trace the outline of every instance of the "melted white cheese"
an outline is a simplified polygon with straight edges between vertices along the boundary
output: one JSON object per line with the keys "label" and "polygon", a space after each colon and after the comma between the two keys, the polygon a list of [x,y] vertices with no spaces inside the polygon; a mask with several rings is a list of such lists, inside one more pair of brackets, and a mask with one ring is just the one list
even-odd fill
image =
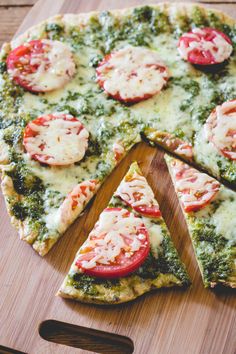
{"label": "melted white cheese", "polygon": [[54,208],[50,208],[49,213],[45,215],[44,220],[45,223],[48,230],[51,232],[55,231],[60,229],[60,225],[61,221],[59,210]]}
{"label": "melted white cheese", "polygon": [[218,151],[212,142],[209,142],[206,136],[204,129],[204,127],[203,127],[196,133],[195,140],[195,144],[193,149],[196,162],[199,163],[209,169],[218,177],[220,173],[219,168],[217,162],[219,159],[219,155]]}
{"label": "melted white cheese", "polygon": [[233,201],[229,199],[225,201],[223,201],[216,211],[212,214],[211,219],[212,224],[216,226],[216,232],[221,235],[225,238],[229,240],[236,241],[236,200],[235,197]]}
{"label": "melted white cheese", "polygon": [[[127,216],[127,210],[123,209],[109,211],[105,209],[100,216],[99,220],[90,234],[88,238],[80,249],[78,255],[77,261],[82,259],[81,263],[84,269],[94,268],[98,262],[98,264],[108,265],[114,262],[117,256],[119,256],[122,251],[126,252],[126,256],[129,258],[132,254],[145,245],[140,242],[146,237],[140,231],[144,226],[142,220],[131,213]],[[84,254],[88,252],[87,250],[91,250],[91,256],[89,260],[83,260]]]}
{"label": "melted white cheese", "polygon": [[181,156],[187,157],[188,158],[192,158],[193,154],[192,145],[184,142],[180,144],[177,148],[177,149],[174,150],[175,153]]}
{"label": "melted white cheese", "polygon": [[79,165],[57,166],[41,166],[38,162],[31,159],[28,154],[23,154],[24,160],[31,171],[43,181],[44,185],[46,185],[48,189],[60,192],[61,194],[65,196],[81,181],[90,179],[96,174],[97,165],[99,161],[99,157],[89,159],[85,162]]}
{"label": "melted white cheese", "polygon": [[65,231],[70,224],[79,216],[87,204],[95,194],[99,187],[98,181],[92,180],[86,180],[76,185],[68,194],[58,209],[47,204],[49,199],[46,196],[45,204],[46,210],[46,214],[44,218],[47,227],[50,231],[55,230],[61,233]]}
{"label": "melted white cheese", "polygon": [[220,183],[213,178],[204,173],[202,173],[195,169],[180,161],[176,161],[171,167],[173,172],[173,177],[175,181],[175,185],[176,189],[180,196],[181,201],[185,208],[188,207],[199,206],[199,204],[203,205],[209,201],[218,192],[220,187]]}
{"label": "melted white cheese", "polygon": [[231,44],[225,40],[225,38],[216,31],[214,31],[215,38],[211,41],[205,39],[200,37],[205,35],[205,31],[199,28],[194,28],[191,33],[186,33],[181,37],[186,38],[193,39],[187,47],[183,40],[180,40],[179,47],[178,45],[178,50],[180,54],[183,59],[188,60],[189,53],[195,49],[197,49],[202,52],[203,51],[210,52],[214,59],[216,63],[220,63],[228,59],[232,52],[233,48]]}
{"label": "melted white cheese", "polygon": [[[8,71],[12,77],[19,77],[23,80],[28,81],[28,86],[32,87],[35,91],[44,91],[42,92],[51,91],[63,87],[72,78],[75,73],[75,65],[70,48],[65,44],[61,42],[57,41],[53,41],[44,39],[42,41],[44,45],[43,53],[33,53],[30,58],[30,65],[34,66],[37,65],[38,67],[36,71],[32,73],[23,73],[17,68]],[[23,57],[21,59],[22,65],[27,64],[27,60]],[[27,46],[27,42],[23,45]]]}
{"label": "melted white cheese", "polygon": [[148,229],[150,240],[152,251],[152,252],[157,259],[158,256],[158,249],[160,249],[163,238],[162,229],[161,225],[159,225],[155,224],[148,228]]}
{"label": "melted white cheese", "polygon": [[[184,98],[188,97],[185,90],[180,86],[174,86],[170,89],[162,90],[160,93],[147,100],[134,105],[130,108],[138,120],[141,116],[144,123],[149,124],[161,131],[175,132],[179,127],[190,140],[196,129],[196,142],[194,146],[194,157],[197,162],[204,166],[208,167],[214,174],[219,175],[219,169],[217,163],[219,159],[219,154],[215,146],[206,139],[204,131],[195,119],[189,120],[189,112],[182,112],[179,108],[180,103]],[[194,76],[194,80],[198,82],[201,88],[200,94],[191,101],[192,108],[207,105],[214,90],[204,84],[204,77],[198,76],[198,72],[188,63],[180,59],[176,49],[178,40],[170,37],[165,34],[160,34],[154,38],[154,42],[151,44],[153,49],[169,68],[170,76],[181,76],[185,75]],[[87,47],[80,50],[79,54],[75,53],[74,58],[78,67],[76,76],[67,84],[63,90],[57,90],[45,95],[50,104],[58,103],[66,97],[68,90],[72,92],[80,92],[82,95],[89,89],[97,87],[95,82],[90,78],[94,75],[94,69],[88,65],[88,60],[95,54],[94,49]],[[21,108],[22,112],[29,112],[33,114],[51,113],[50,108],[42,103],[40,95],[34,95],[26,93]],[[225,90],[229,81],[231,86],[236,87],[236,67],[230,62],[229,68],[231,76],[227,79],[227,83],[222,82],[221,86],[222,90]],[[85,127],[93,134],[97,135],[97,124],[91,119]],[[115,127],[124,118],[117,112],[112,117],[112,121]],[[69,103],[73,107],[76,109],[81,109],[81,101],[77,100]],[[100,102],[107,105],[107,100],[101,95],[99,98]],[[78,84],[79,76],[85,80],[83,85]],[[117,48],[122,48],[126,43],[117,44]],[[55,180],[57,190],[60,184]],[[81,64],[87,67],[85,68],[79,65]]]}
{"label": "melted white cheese", "polygon": [[[218,175],[219,171],[217,163],[219,159],[219,155],[214,145],[208,142],[205,136],[204,131],[195,119],[189,120],[189,113],[180,111],[179,107],[180,103],[183,99],[188,98],[186,91],[180,86],[174,86],[170,88],[162,90],[159,94],[152,97],[152,98],[134,105],[130,108],[133,114],[139,119],[141,117],[144,123],[165,131],[173,132],[180,127],[187,137],[191,138],[194,130],[197,130],[194,151],[195,159],[204,166],[210,168],[212,172]],[[94,81],[95,70],[89,65],[89,61],[94,55],[101,54],[99,50],[87,46],[86,48],[80,48],[77,52],[73,53],[73,59],[77,67],[76,73],[71,79],[63,88],[41,95],[35,95],[25,92],[19,112],[28,112],[34,116],[39,116],[46,113],[52,113],[53,109],[50,105],[68,104],[76,109],[80,110],[81,106],[81,100],[70,101],[66,100],[68,91],[77,92],[83,95],[89,90],[97,90],[98,86]],[[44,184],[49,190],[58,191],[64,197],[81,181],[93,178],[98,169],[98,163],[102,157],[87,158],[85,163],[82,162],[78,165],[69,165],[64,167],[56,166],[42,166],[37,162],[29,158],[28,154],[23,154],[24,160],[32,173],[38,176],[42,179]],[[198,82],[201,88],[201,93],[190,102],[193,109],[202,105],[207,105],[214,89],[210,89],[204,85],[204,77],[198,76],[198,72],[188,63],[180,59],[179,53],[176,49],[178,40],[164,33],[154,37],[153,43],[150,43],[151,47],[158,55],[161,61],[164,61],[170,73],[170,76],[179,77],[187,76],[191,77]],[[119,109],[117,104],[117,111],[110,117],[88,117],[85,125],[88,131],[96,136],[98,131],[98,127],[107,122],[112,122],[112,126],[117,127],[126,117]],[[232,86],[236,88],[236,67],[234,63],[230,61],[229,66],[230,78],[228,75],[226,82],[222,82],[221,88],[224,92],[228,87],[228,83]],[[55,210],[50,206],[47,211],[47,219],[52,228],[53,224]],[[105,94],[98,94],[99,98],[99,102],[107,107],[109,103]],[[127,42],[119,42],[115,49],[121,49],[125,46],[127,46]],[[47,98],[49,105],[42,102],[42,98]],[[80,76],[83,80],[83,84],[80,83]],[[140,140],[138,133],[136,142]],[[96,95],[93,100],[96,101]],[[112,144],[110,148],[112,151]]]}
{"label": "melted white cheese", "polygon": [[74,121],[70,120],[73,116],[60,114],[53,114],[57,119],[49,119],[51,118],[45,115],[45,119],[50,118],[41,125],[37,124],[33,121],[28,124],[28,127],[37,135],[30,137],[24,138],[24,145],[28,153],[32,156],[36,154],[44,156],[42,162],[54,165],[67,165],[79,161],[83,158],[88,145],[88,139],[89,135],[88,131],[84,128],[79,120]]}
{"label": "melted white cheese", "polygon": [[236,199],[235,192],[221,185],[220,191],[218,193],[215,202],[220,204],[215,211],[214,202],[210,205],[203,209],[195,213],[196,218],[202,218],[206,219],[207,223],[214,225],[216,229],[215,230],[217,234],[221,235],[228,240],[234,242],[236,241]]}
{"label": "melted white cheese", "polygon": [[183,96],[185,95],[183,88],[179,87],[173,87],[173,89],[169,89],[163,90],[160,93],[145,101],[143,101],[133,106],[132,110],[137,117],[141,116],[143,121],[150,126],[150,125],[155,128],[159,131],[164,131],[173,132],[180,127],[186,135],[187,137],[191,137],[193,130],[193,123],[189,119],[189,114],[180,111],[179,106]]}
{"label": "melted white cheese", "polygon": [[113,147],[112,145],[112,150],[114,154],[116,160],[119,161],[120,158],[124,155],[125,151],[124,146],[119,142],[114,142]]}
{"label": "melted white cheese", "polygon": [[115,95],[119,94],[120,97],[125,100],[155,94],[160,91],[166,82],[168,75],[164,65],[161,61],[157,53],[146,48],[134,47],[126,47],[113,53],[107,61],[98,67],[97,72],[98,75],[97,80],[103,82],[103,87],[108,94]]}
{"label": "melted white cheese", "polygon": [[116,192],[115,191],[115,196],[118,196],[134,207],[143,206],[143,205],[150,206],[158,206],[158,205],[157,201],[156,201],[152,190],[148,184],[144,176],[142,176],[136,172],[132,173],[132,178],[127,178],[123,179]]}
{"label": "melted white cheese", "polygon": [[[215,112],[211,113],[209,117],[206,122],[205,127],[206,136],[208,140],[212,140],[217,147],[217,148],[221,150],[227,148],[229,151],[232,150],[233,147],[236,148],[236,111],[232,112],[229,111],[236,110],[236,100],[232,100],[234,101],[229,101],[225,102],[221,105],[216,107]],[[230,153],[232,157],[236,159],[236,152],[231,151]]]}
{"label": "melted white cheese", "polygon": [[82,182],[74,187],[72,191],[68,194],[58,211],[59,219],[59,228],[58,228],[60,232],[64,232],[69,225],[78,217],[84,208],[87,203],[89,202],[96,192],[100,184],[96,181],[92,181],[88,180]]}

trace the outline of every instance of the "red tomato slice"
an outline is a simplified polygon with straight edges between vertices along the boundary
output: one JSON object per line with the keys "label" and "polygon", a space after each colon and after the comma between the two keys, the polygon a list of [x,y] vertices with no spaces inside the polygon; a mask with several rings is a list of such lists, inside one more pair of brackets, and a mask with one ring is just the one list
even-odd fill
{"label": "red tomato slice", "polygon": [[225,102],[221,105],[216,107],[212,112],[208,118],[204,126],[205,130],[208,140],[212,142],[221,154],[228,158],[232,160],[236,160],[236,100],[234,100]]}
{"label": "red tomato slice", "polygon": [[42,163],[50,165],[66,165],[74,163],[82,159],[88,146],[88,141],[89,133],[79,120],[76,118],[66,114],[51,114],[39,117],[28,123],[24,131],[23,144],[26,150],[32,158]]}
{"label": "red tomato slice", "polygon": [[203,208],[210,203],[220,189],[220,183],[211,177],[204,173],[200,172],[186,164],[180,161],[175,160],[171,165],[173,172],[173,176],[175,181],[175,185],[176,189],[181,201],[184,210],[188,213],[197,211]]}
{"label": "red tomato slice", "polygon": [[95,193],[98,189],[100,184],[98,180],[85,180],[75,186],[72,190],[67,196],[61,205],[59,210],[60,214],[61,227],[60,231],[63,233],[66,228],[69,225],[78,217],[83,210],[86,205],[91,199]]}
{"label": "red tomato slice", "polygon": [[11,51],[7,58],[7,66],[8,72],[16,83],[28,90],[34,92],[45,92],[54,90],[62,87],[71,79],[75,72],[75,66],[70,49],[62,42],[49,40],[43,39],[45,40],[34,40],[27,42]]}
{"label": "red tomato slice", "polygon": [[92,276],[104,278],[115,278],[125,276],[135,271],[145,260],[149,253],[150,247],[149,235],[147,230],[141,219],[123,208],[106,208],[102,213],[94,228],[88,238],[80,249],[77,255],[76,266],[83,272]]}
{"label": "red tomato slice", "polygon": [[137,212],[146,216],[154,218],[158,218],[161,217],[161,213],[157,201],[156,201],[153,193],[144,176],[142,176],[135,172],[132,176],[123,180],[116,191],[115,195],[121,198],[125,203],[131,207]]}
{"label": "red tomato slice", "polygon": [[116,162],[119,162],[122,158],[124,156],[125,152],[124,146],[119,141],[114,143],[112,148]]}
{"label": "red tomato slice", "polygon": [[192,159],[193,155],[193,151],[192,146],[190,143],[186,142],[179,138],[178,138],[172,134],[165,132],[155,132],[154,137],[154,139],[158,142],[164,147],[173,152],[190,160]]}
{"label": "red tomato slice", "polygon": [[[70,207],[70,211],[74,211],[77,207],[84,203],[84,200],[87,200],[90,196],[91,192],[93,193],[97,188],[99,184],[99,180],[87,180],[82,182],[75,186],[71,192],[69,193],[64,202],[67,201],[66,206],[67,209],[69,202]],[[63,208],[63,203],[62,206]]]}
{"label": "red tomato slice", "polygon": [[221,63],[228,59],[231,54],[233,49],[231,40],[227,35],[215,29],[211,28],[195,28],[190,32],[186,33],[181,36],[178,43],[178,50],[181,56],[184,60],[188,61],[193,64],[202,65],[210,65],[214,64]]}
{"label": "red tomato slice", "polygon": [[96,70],[97,80],[98,84],[104,89],[107,94],[117,100],[127,103],[135,103],[149,98],[161,91],[161,90],[168,80],[168,75],[166,66],[161,62],[157,53],[157,52],[145,48],[135,47],[126,47],[104,57]]}
{"label": "red tomato slice", "polygon": [[159,205],[155,205],[149,206],[145,205],[142,205],[138,206],[134,206],[133,209],[137,212],[146,216],[154,218],[158,218],[161,217],[161,212],[159,208]]}

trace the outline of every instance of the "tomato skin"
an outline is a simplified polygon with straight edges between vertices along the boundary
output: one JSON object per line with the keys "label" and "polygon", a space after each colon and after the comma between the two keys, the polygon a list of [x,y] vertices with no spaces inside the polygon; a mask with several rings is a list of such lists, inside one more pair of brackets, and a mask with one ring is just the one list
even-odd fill
{"label": "tomato skin", "polygon": [[[212,194],[205,203],[201,203],[199,200],[199,205],[192,205],[184,206],[183,204],[183,208],[186,213],[196,212],[204,208],[209,204],[210,204],[213,199],[214,199],[215,195],[214,190]],[[217,187],[213,189],[215,189],[215,193],[216,192],[220,189]]]}
{"label": "tomato skin", "polygon": [[[31,158],[41,163],[45,164],[58,166],[70,164],[77,161],[69,161],[68,163],[59,157],[59,160],[52,155],[45,153],[44,150],[47,145],[47,141],[42,133],[41,136],[39,132],[32,129],[32,124],[41,127],[48,127],[50,130],[50,122],[60,120],[71,122],[75,122],[76,128],[76,134],[79,140],[79,135],[83,129],[88,134],[81,122],[75,117],[70,116],[66,114],[50,114],[43,116],[39,117],[29,122],[25,128],[23,139],[23,145],[25,149],[29,154]],[[39,134],[42,142],[40,146],[36,144],[36,148],[32,150],[32,143],[30,144],[32,141],[32,138],[36,138]],[[63,132],[67,135],[67,136],[71,134],[73,128],[69,128]],[[86,148],[87,142],[86,137],[84,138],[85,146]],[[36,152],[34,151],[39,149],[42,151]],[[61,142],[62,139],[62,135],[59,137]],[[60,145],[60,142],[57,143]],[[72,134],[75,135],[75,133]]]}
{"label": "tomato skin", "polygon": [[192,160],[193,156],[193,152],[192,145],[188,142],[184,141],[173,134],[165,132],[160,131],[156,131],[158,132],[155,132],[155,136],[154,140],[155,140],[159,143],[165,148],[179,155],[183,156],[187,159]]}
{"label": "tomato skin", "polygon": [[234,161],[236,161],[236,152],[232,153],[234,152],[229,151],[226,149],[222,149],[221,151],[222,153],[225,157]]}
{"label": "tomato skin", "polygon": [[58,217],[59,223],[58,231],[62,233],[65,231],[68,226],[72,224],[75,219],[79,216],[87,204],[92,198],[100,186],[99,180],[84,180],[72,188],[72,189],[67,195],[61,204],[58,211]]}
{"label": "tomato skin", "polygon": [[[150,250],[150,246],[149,235],[146,228],[143,223],[137,232],[142,235],[143,235],[144,239],[142,242],[142,247],[137,251],[130,257],[128,258],[123,250],[116,258],[116,261],[108,265],[100,264],[97,263],[95,267],[88,269],[83,267],[82,262],[83,261],[91,259],[91,254],[94,255],[94,254],[90,248],[87,249],[88,253],[85,252],[80,259],[77,260],[76,265],[82,272],[90,276],[93,276],[99,278],[111,279],[123,277],[128,275],[133,272],[141,266],[145,260],[148,255]],[[103,211],[108,213],[113,211],[118,212],[123,211],[126,209],[118,208],[107,208]],[[126,210],[125,216],[129,217],[130,212]]]}
{"label": "tomato skin", "polygon": [[[204,127],[206,135],[209,141],[212,142],[220,154],[233,161],[236,161],[236,132],[235,128],[236,112],[236,99],[227,101],[213,109],[213,110],[207,119]],[[222,140],[225,139],[225,144],[220,141],[216,138],[217,133],[221,132],[221,126],[225,124],[224,120],[225,118],[230,121],[232,126],[228,125],[228,131],[222,131]],[[218,116],[219,111],[222,113]]]}
{"label": "tomato skin", "polygon": [[116,162],[119,162],[122,158],[124,156],[125,152],[124,146],[119,142],[115,142],[113,145],[113,146],[112,150],[114,154],[114,158]]}
{"label": "tomato skin", "polygon": [[[116,93],[112,93],[107,90],[106,91],[105,85],[106,79],[102,78],[102,74],[103,66],[109,63],[110,59],[112,59],[112,57],[116,55],[116,52],[112,52],[104,56],[104,57],[96,69],[96,75],[97,77],[96,81],[101,88],[111,97],[116,100],[117,100],[126,104],[134,104],[150,98],[159,92],[160,90],[154,91],[156,92],[145,93],[141,95],[126,97],[127,98],[122,97],[122,96],[118,88]],[[169,76],[169,74],[167,68],[164,64],[158,63],[150,65],[148,64],[147,63],[146,67],[151,67],[155,70],[161,73],[165,73],[165,81],[167,81]],[[137,75],[137,72],[133,71],[135,72],[130,72],[129,78]],[[111,64],[110,66],[107,66],[106,71],[108,72],[114,68]]]}
{"label": "tomato skin", "polygon": [[44,92],[49,92],[61,88],[70,81],[74,74],[75,74],[76,68],[70,48],[65,44],[57,40],[41,39],[43,40],[38,39],[27,42],[12,50],[7,57],[7,71],[15,83],[21,86],[28,91],[37,93]]}
{"label": "tomato skin", "polygon": [[156,218],[162,217],[162,215],[158,205],[150,205],[152,206],[144,205],[134,206],[132,202],[131,204],[128,200],[126,200],[120,196],[119,196],[125,203],[138,213],[147,217]]}
{"label": "tomato skin", "polygon": [[[134,256],[132,260],[132,264],[127,265],[123,267],[114,265],[108,266],[103,266],[101,265],[91,269],[83,269],[83,272],[88,275],[100,278],[112,279],[117,278],[124,277],[128,275],[138,269],[144,262],[148,255],[150,251],[150,244],[149,242],[148,246],[143,249],[142,254],[140,252],[138,255]],[[143,234],[145,234],[144,232],[143,230]],[[142,258],[140,256],[141,254]]]}
{"label": "tomato skin", "polygon": [[162,216],[161,212],[158,206],[152,206],[140,205],[142,206],[137,206],[133,207],[134,210],[143,215],[154,218],[158,218]]}
{"label": "tomato skin", "polygon": [[135,211],[139,214],[152,218],[158,218],[162,216],[159,206],[150,187],[149,186],[144,176],[141,175],[135,171],[134,173],[127,177],[123,180],[114,195],[118,197]]}
{"label": "tomato skin", "polygon": [[[182,58],[193,64],[203,66],[213,65],[221,63],[228,59],[232,51],[232,43],[230,39],[226,34],[215,29],[206,27],[206,28],[197,29],[199,28],[194,29],[190,32],[184,34],[179,38],[178,47],[180,54]],[[222,40],[222,45],[225,44],[227,45],[227,50],[221,55],[221,59],[217,58],[217,53],[219,49],[218,44],[216,44],[214,40],[217,37]],[[205,49],[204,46],[207,42],[212,44],[212,51],[205,46]],[[195,44],[190,51],[189,49],[193,41]],[[195,45],[199,42],[199,46]],[[186,48],[186,54],[184,49],[182,48]]]}
{"label": "tomato skin", "polygon": [[[97,78],[97,82],[102,89],[110,96],[114,99],[127,104],[133,104],[138,103],[142,101],[146,100],[152,97],[155,94],[149,93],[151,94],[145,94],[141,96],[131,97],[127,98],[123,98],[118,91],[116,94],[112,94],[106,91],[105,87],[104,89],[104,84],[106,82],[100,79],[99,78],[99,66],[102,66],[102,62],[104,64],[105,62],[105,57],[103,60],[99,65],[96,71],[98,79]],[[158,67],[161,73],[162,72],[167,69],[163,67]],[[109,57],[112,55],[110,54],[107,56]]]}
{"label": "tomato skin", "polygon": [[[24,65],[24,66],[19,62],[20,58],[24,57],[28,59],[33,53],[36,54],[43,53],[45,45],[43,44],[41,40],[33,40],[29,42],[28,41],[27,45],[21,45],[10,52],[10,53],[7,58],[7,69],[9,70],[13,70],[19,67],[21,71],[26,73],[29,74],[33,73],[38,70],[39,64],[31,65],[32,64]],[[24,88],[29,91],[37,93],[37,92],[41,92],[41,90],[39,90],[30,85],[28,81],[24,79],[20,76],[14,76],[13,78],[16,83]]]}
{"label": "tomato skin", "polygon": [[92,184],[88,187],[87,185],[83,185],[84,182],[79,183],[80,189],[79,193],[77,190],[75,193],[74,189],[79,186],[78,185],[75,187],[74,188],[72,191],[66,198],[71,198],[71,209],[74,210],[78,206],[80,197],[82,195],[85,197],[87,197],[88,193],[91,192],[95,191],[98,185],[99,185],[99,181],[97,180],[90,180],[88,181]]}
{"label": "tomato skin", "polygon": [[180,199],[182,207],[186,213],[196,212],[202,209],[209,204],[214,198],[216,194],[220,188],[220,183],[216,180],[209,176],[204,173],[200,172],[184,163],[176,160],[171,163],[171,167],[173,171],[173,177],[175,181],[176,190]]}

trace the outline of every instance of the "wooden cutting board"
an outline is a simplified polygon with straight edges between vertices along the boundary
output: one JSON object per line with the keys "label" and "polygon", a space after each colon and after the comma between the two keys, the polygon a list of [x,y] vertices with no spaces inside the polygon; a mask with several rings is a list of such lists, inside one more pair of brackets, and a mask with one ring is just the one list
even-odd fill
{"label": "wooden cutting board", "polygon": [[[86,349],[78,349],[44,340],[39,335],[39,326],[43,321],[51,319],[129,337],[134,344],[134,353],[167,354],[191,353],[234,354],[236,349],[235,336],[235,293],[229,289],[214,291],[204,289],[183,218],[163,158],[163,152],[142,142],[133,149],[112,174],[101,189],[87,212],[73,224],[64,236],[45,258],[41,258],[25,243],[19,240],[17,233],[12,227],[1,194],[0,199],[0,310],[0,345],[13,348],[31,354],[64,353],[62,354],[87,353]],[[133,160],[137,160],[154,191],[176,246],[182,259],[185,263],[193,283],[192,287],[186,290],[177,289],[159,290],[141,297],[134,302],[114,307],[101,307],[82,304],[56,297],[55,294],[69,269],[77,250],[86,237],[117,186]],[[133,0],[128,2],[121,1],[89,0],[73,1],[60,0],[54,1],[44,0],[37,3],[28,14],[18,33],[46,18],[57,13],[74,12],[84,12],[96,9],[120,8],[125,6],[131,6],[146,2]],[[55,341],[64,342],[71,338],[70,344],[89,349],[95,352],[120,353],[131,352],[129,343],[125,345],[126,341],[121,338],[123,349],[111,342],[111,338],[103,337],[97,340],[111,346],[106,350],[102,344],[93,345],[93,334],[88,329],[84,338],[81,330],[74,337],[64,333],[66,329],[64,325],[64,330],[59,328],[60,335]],[[232,15],[236,13],[236,4],[214,4],[214,8],[220,8]],[[49,322],[40,329],[43,336],[54,332],[57,327],[55,323]],[[55,340],[55,333],[52,333],[50,338]],[[0,346],[0,353],[4,352]]]}

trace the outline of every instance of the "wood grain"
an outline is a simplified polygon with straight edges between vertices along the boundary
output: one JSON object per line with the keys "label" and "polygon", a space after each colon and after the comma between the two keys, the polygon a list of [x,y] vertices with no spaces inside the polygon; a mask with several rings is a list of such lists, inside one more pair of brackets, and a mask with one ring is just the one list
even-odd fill
{"label": "wood grain", "polygon": [[[0,243],[0,312],[1,316],[0,335],[0,344],[32,354],[60,354],[87,353],[84,349],[80,350],[46,341],[39,336],[38,327],[42,321],[53,319],[130,337],[134,343],[134,353],[189,354],[234,354],[236,349],[235,336],[236,327],[235,308],[236,303],[233,291],[227,290],[212,291],[204,289],[188,235],[185,223],[173,189],[161,151],[142,143],[132,149],[129,155],[124,159],[101,189],[85,214],[73,224],[64,236],[44,259],[40,258],[28,245],[21,241],[11,225],[1,195],[0,200],[0,228],[1,232]],[[186,265],[193,282],[192,288],[185,290],[177,289],[156,291],[133,302],[115,307],[98,307],[61,299],[54,296],[70,266],[76,251],[86,237],[133,160],[137,160],[154,191],[178,251]],[[83,12],[96,9],[117,8],[124,7],[124,0],[99,0],[65,0],[49,1],[41,0],[33,7],[17,33],[51,15],[61,12]],[[218,4],[213,6],[219,8],[232,15],[235,14],[235,5],[227,5]],[[126,6],[132,6],[146,1],[130,0]]]}
{"label": "wood grain", "polygon": [[[88,12],[92,10],[97,10],[99,11],[104,10],[124,8],[124,0],[78,0],[58,0],[54,2],[53,6],[48,6],[45,12],[46,4],[45,0],[39,0],[36,4],[32,9],[30,13],[31,17],[35,19],[36,18],[38,23],[43,20],[58,13]],[[229,15],[236,17],[236,8],[235,4],[231,3],[223,4],[216,3],[210,4],[211,0],[203,6],[210,7],[214,7],[215,9],[222,10]],[[126,7],[130,7],[146,3],[157,3],[158,1],[149,0],[144,1],[140,0],[130,0],[126,3]],[[18,34],[29,28],[30,25],[37,22],[31,22],[28,15],[21,25],[17,33]],[[177,0],[175,0],[170,2],[182,2]],[[195,2],[197,1],[191,0],[187,2]],[[50,0],[47,0],[48,4]]]}
{"label": "wood grain", "polygon": [[70,324],[53,320],[47,320],[40,325],[39,332],[42,338],[46,339],[46,340],[75,347],[83,348],[84,349],[94,351],[95,347],[97,352],[105,354],[132,354],[134,349],[132,340],[127,337],[121,336],[114,333],[110,333],[85,327]]}
{"label": "wood grain", "polygon": [[3,42],[10,41],[13,36],[19,27],[23,19],[29,11],[31,9],[30,5],[25,7],[0,7],[0,20],[1,18],[0,25],[0,44],[1,46]]}
{"label": "wood grain", "polygon": [[36,0],[0,0],[0,6],[11,7],[30,6],[32,6],[38,1]]}

